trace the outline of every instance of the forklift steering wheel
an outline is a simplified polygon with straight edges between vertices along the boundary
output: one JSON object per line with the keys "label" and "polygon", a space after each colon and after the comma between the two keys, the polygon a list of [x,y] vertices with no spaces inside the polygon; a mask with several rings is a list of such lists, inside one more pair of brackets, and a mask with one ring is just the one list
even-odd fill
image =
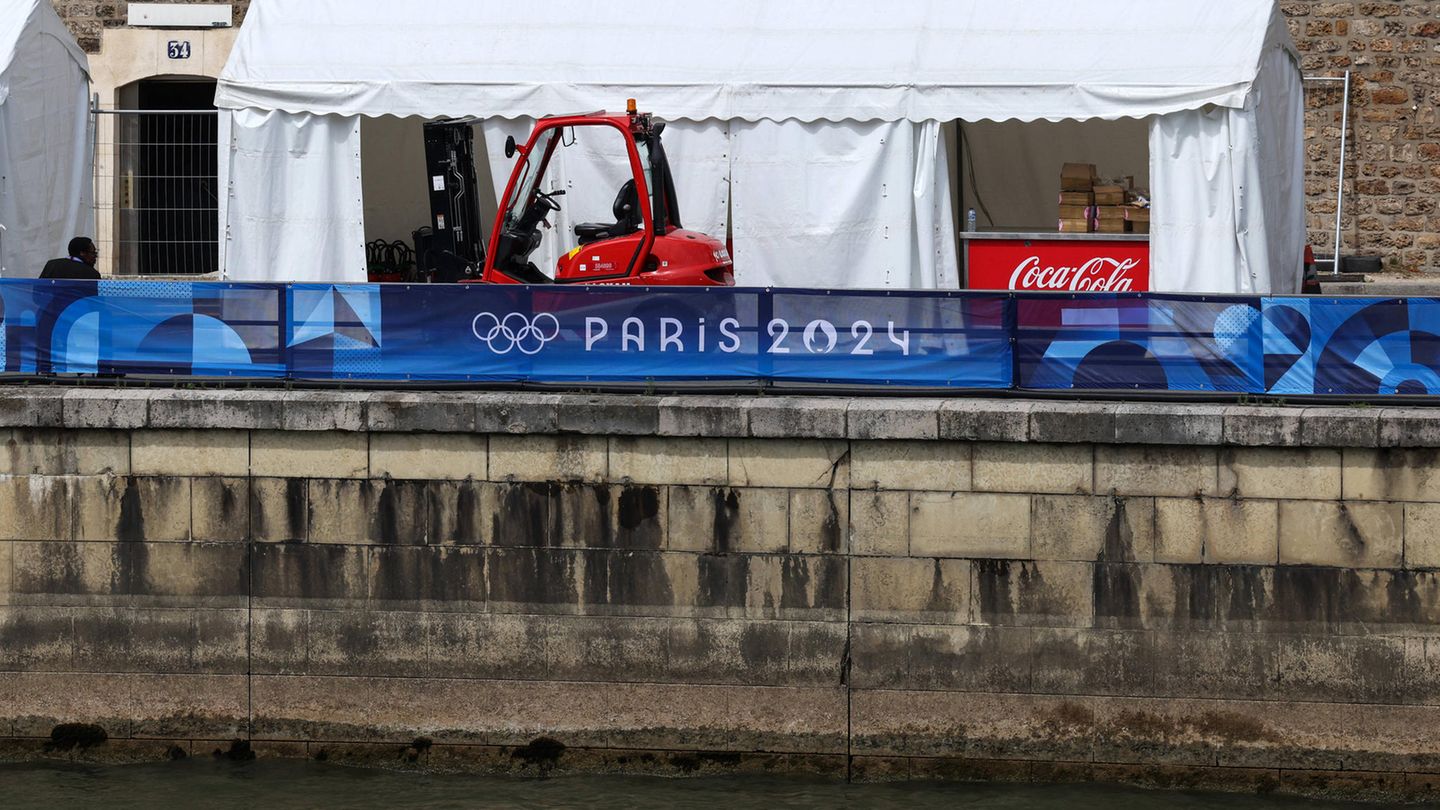
{"label": "forklift steering wheel", "polygon": [[561,210],[561,206],[554,197],[565,195],[566,191],[561,189],[548,193],[536,190],[537,202],[543,202],[543,206],[550,211],[557,212]]}

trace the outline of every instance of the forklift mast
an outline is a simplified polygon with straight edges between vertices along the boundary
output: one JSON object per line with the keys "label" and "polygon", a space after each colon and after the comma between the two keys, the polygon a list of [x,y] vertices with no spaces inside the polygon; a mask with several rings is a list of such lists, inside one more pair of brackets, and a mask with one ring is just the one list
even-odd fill
{"label": "forklift mast", "polygon": [[473,127],[478,118],[440,120],[424,124],[424,135],[428,189],[431,212],[431,233],[424,239],[429,243],[420,245],[421,237],[417,236],[416,252],[420,270],[433,272],[437,281],[457,281],[464,277],[478,275],[484,259],[484,246],[481,231],[474,156]]}

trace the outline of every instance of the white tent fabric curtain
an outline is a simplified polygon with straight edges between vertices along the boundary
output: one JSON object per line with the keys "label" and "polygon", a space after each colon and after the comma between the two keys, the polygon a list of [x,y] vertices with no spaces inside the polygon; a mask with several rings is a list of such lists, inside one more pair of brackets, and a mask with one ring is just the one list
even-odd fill
{"label": "white tent fabric curtain", "polygon": [[37,277],[47,260],[64,255],[68,241],[75,236],[95,236],[88,62],[47,0],[0,0],[0,226],[0,273],[7,277]]}
{"label": "white tent fabric curtain", "polygon": [[1261,294],[1298,294],[1305,232],[1303,197],[1303,110],[1299,73],[1290,66],[1290,55],[1278,47],[1267,53],[1256,85],[1243,109],[1209,108],[1156,117],[1151,126],[1152,217],[1151,230],[1152,288],[1171,292]]}
{"label": "white tent fabric curtain", "polygon": [[237,111],[231,116],[228,176],[229,192],[226,208],[226,277],[236,281],[363,282],[367,280],[360,158],[360,118],[245,110]]}
{"label": "white tent fabric curtain", "polygon": [[937,172],[946,163],[937,122],[765,122],[738,124],[732,127],[733,157],[734,252],[737,280],[741,285],[852,288],[928,288],[956,286],[953,221],[949,211],[949,172]]}

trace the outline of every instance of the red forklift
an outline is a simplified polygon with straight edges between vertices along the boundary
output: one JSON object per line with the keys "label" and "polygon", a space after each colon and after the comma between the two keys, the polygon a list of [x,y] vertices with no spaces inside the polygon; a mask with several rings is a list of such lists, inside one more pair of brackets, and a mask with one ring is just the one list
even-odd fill
{"label": "red forklift", "polygon": [[[480,236],[472,138],[474,119],[450,119],[424,125],[432,216],[431,226],[415,234],[421,272],[435,282],[485,283],[734,286],[733,264],[724,242],[711,236],[683,228],[672,175],[661,140],[665,124],[637,111],[633,98],[624,114],[602,112],[541,118],[524,146],[507,137],[505,153],[508,158],[520,157],[507,184],[486,249]],[[557,149],[573,144],[581,128],[609,128],[623,135],[630,177],[619,186],[610,211],[615,221],[577,223],[573,228],[573,243],[548,273],[531,260],[550,225],[549,218],[560,211],[565,189],[544,191],[544,180]]]}

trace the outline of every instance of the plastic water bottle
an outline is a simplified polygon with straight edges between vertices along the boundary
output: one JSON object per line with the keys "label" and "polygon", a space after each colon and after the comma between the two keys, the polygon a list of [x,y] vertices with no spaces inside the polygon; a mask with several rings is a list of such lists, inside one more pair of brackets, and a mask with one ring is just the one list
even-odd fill
{"label": "plastic water bottle", "polygon": [[977,213],[975,208],[972,207],[968,209],[966,217],[966,231],[973,232],[977,230]]}

